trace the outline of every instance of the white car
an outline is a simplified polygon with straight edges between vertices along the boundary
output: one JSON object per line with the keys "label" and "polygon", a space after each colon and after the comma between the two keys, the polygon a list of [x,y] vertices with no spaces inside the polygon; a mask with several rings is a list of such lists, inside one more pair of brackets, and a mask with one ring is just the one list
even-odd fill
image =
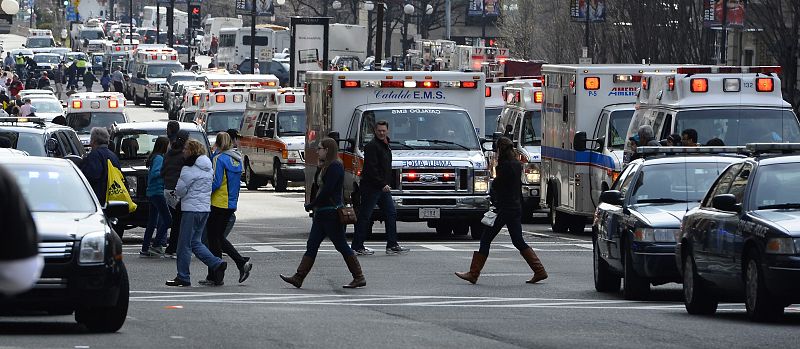
{"label": "white car", "polygon": [[60,116],[64,116],[65,112],[61,102],[57,99],[39,95],[35,95],[30,97],[32,106],[35,108],[35,115],[38,117],[43,117],[47,122],[52,122],[55,117]]}

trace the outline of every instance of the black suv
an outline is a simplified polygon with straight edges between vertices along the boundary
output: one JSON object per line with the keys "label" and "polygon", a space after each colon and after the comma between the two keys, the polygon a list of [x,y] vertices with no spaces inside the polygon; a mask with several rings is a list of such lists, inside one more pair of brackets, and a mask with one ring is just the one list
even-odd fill
{"label": "black suv", "polygon": [[[166,135],[167,121],[161,122],[142,122],[117,124],[112,127],[111,145],[120,162],[125,180],[132,199],[138,206],[134,213],[120,218],[119,223],[114,228],[121,236],[125,229],[136,227],[146,227],[148,219],[149,203],[146,195],[148,172],[146,162],[151,153],[157,137]],[[198,125],[191,123],[180,123],[180,129],[188,131],[191,138],[195,139],[206,145],[207,153],[210,154],[210,147],[204,130]]]}
{"label": "black suv", "polygon": [[786,306],[800,302],[800,144],[757,143],[746,145],[752,156],[727,168],[714,183],[699,206],[685,215],[676,250],[676,261],[681,267],[686,310],[691,314],[711,314],[715,312],[720,301],[744,301],[748,318],[758,321],[775,320],[782,315]]}
{"label": "black suv", "polygon": [[0,136],[9,139],[13,148],[27,152],[31,156],[66,158],[71,157],[82,158],[85,154],[85,149],[74,130],[69,127],[46,122],[44,118],[32,118],[0,117]]}
{"label": "black suv", "polygon": [[4,311],[45,311],[54,315],[66,315],[74,313],[76,321],[97,332],[115,332],[123,325],[127,315],[129,296],[129,284],[127,272],[122,259],[122,242],[107,223],[116,216],[127,214],[129,205],[124,202],[110,202],[103,209],[94,195],[90,185],[73,162],[62,159],[22,156],[0,157],[0,164],[14,176],[32,212],[39,236],[39,255],[44,259],[44,265],[40,278],[30,291],[14,296],[0,296],[0,308]]}

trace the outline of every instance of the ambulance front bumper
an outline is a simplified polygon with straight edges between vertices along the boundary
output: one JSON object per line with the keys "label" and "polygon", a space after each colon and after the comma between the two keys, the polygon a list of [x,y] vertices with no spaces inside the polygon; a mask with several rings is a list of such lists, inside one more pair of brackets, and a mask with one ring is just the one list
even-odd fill
{"label": "ambulance front bumper", "polygon": [[288,181],[293,182],[305,182],[305,164],[300,163],[298,164],[281,164],[281,170],[282,174],[286,177]]}
{"label": "ambulance front bumper", "polygon": [[393,193],[393,199],[397,213],[397,219],[401,221],[412,222],[425,221],[443,219],[476,220],[482,218],[484,213],[489,209],[490,203],[489,195],[453,196],[430,196],[398,195]]}

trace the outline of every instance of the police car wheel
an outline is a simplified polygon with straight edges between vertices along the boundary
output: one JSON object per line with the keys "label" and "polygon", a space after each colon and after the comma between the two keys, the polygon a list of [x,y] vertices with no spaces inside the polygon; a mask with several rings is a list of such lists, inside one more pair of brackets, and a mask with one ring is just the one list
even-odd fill
{"label": "police car wheel", "polygon": [[634,270],[630,245],[626,244],[624,256],[624,265],[623,288],[623,297],[628,300],[641,300],[647,297],[650,290],[650,284],[648,280],[638,275]]}
{"label": "police car wheel", "polygon": [[618,292],[620,287],[620,282],[621,278],[613,273],[610,269],[606,261],[601,258],[596,239],[593,243],[593,265],[594,283],[596,291],[601,292]]}
{"label": "police car wheel", "polygon": [[684,258],[684,262],[683,271],[684,269],[683,282],[684,303],[686,309],[689,314],[698,315],[709,315],[715,313],[719,302],[711,296],[702,280],[697,273],[695,263],[692,255]]}
{"label": "police car wheel", "polygon": [[745,275],[745,305],[748,318],[753,321],[763,322],[767,322],[776,320],[782,316],[784,311],[783,305],[777,300],[773,299],[765,283],[761,268],[762,265],[760,257],[756,251],[751,251],[748,255],[746,262]]}
{"label": "police car wheel", "polygon": [[100,332],[109,333],[118,331],[124,323],[127,316],[129,301],[129,281],[127,271],[124,264],[120,264],[121,280],[116,304],[109,307],[99,307],[79,309],[75,311],[75,318],[77,322],[85,326],[92,332]]}

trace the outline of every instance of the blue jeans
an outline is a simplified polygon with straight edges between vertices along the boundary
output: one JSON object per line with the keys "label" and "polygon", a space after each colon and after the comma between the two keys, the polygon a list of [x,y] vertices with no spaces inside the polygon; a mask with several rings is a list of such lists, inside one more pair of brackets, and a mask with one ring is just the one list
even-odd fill
{"label": "blue jeans", "polygon": [[337,250],[345,257],[354,255],[354,251],[349,247],[345,236],[346,226],[339,223],[336,210],[331,209],[326,211],[316,212],[315,211],[312,226],[307,243],[305,255],[312,258],[316,257],[319,248],[326,235],[331,241]]}
{"label": "blue jeans", "polygon": [[525,242],[522,235],[521,219],[522,215],[521,210],[498,210],[494,226],[485,230],[481,237],[479,252],[485,256],[489,255],[490,244],[505,224],[508,229],[513,245],[520,251],[530,248]]}
{"label": "blue jeans", "polygon": [[164,196],[162,195],[148,196],[150,204],[147,227],[144,233],[144,237],[142,247],[142,251],[146,251],[150,248],[150,243],[153,231],[157,231],[155,239],[152,245],[156,247],[167,245],[167,230],[172,222],[172,218]]}
{"label": "blue jeans", "polygon": [[376,205],[379,207],[384,215],[387,240],[387,248],[398,246],[396,224],[397,214],[392,196],[390,192],[384,192],[380,189],[360,187],[360,207],[355,228],[352,249],[357,250],[363,249],[367,233],[371,223],[371,218]]}
{"label": "blue jeans", "polygon": [[190,282],[190,265],[192,253],[208,267],[212,270],[216,269],[223,261],[220,257],[215,257],[201,241],[201,237],[208,218],[209,212],[196,212],[184,211],[181,215],[181,230],[178,238],[177,257],[177,264],[178,278],[186,282]]}

